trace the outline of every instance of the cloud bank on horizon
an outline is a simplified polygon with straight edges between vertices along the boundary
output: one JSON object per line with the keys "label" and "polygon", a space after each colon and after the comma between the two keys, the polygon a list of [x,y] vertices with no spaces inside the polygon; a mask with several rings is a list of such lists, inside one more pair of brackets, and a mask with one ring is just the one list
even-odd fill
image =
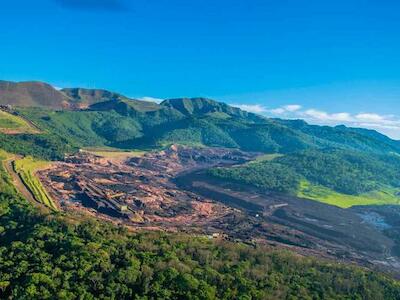
{"label": "cloud bank on horizon", "polygon": [[291,104],[273,108],[269,108],[260,104],[231,104],[231,105],[247,111],[272,117],[291,119],[303,119],[311,124],[336,126],[334,125],[345,125],[351,127],[358,127],[376,130],[395,139],[400,139],[400,118],[394,115],[383,115],[375,113],[365,112],[356,113],[342,112],[336,112],[332,113],[312,108],[305,108],[298,104]]}

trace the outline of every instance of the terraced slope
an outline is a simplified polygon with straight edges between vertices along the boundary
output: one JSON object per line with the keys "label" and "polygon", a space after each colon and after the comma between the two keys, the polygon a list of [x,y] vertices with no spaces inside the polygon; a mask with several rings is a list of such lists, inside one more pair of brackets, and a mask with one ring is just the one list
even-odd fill
{"label": "terraced slope", "polygon": [[49,162],[38,160],[28,156],[24,158],[20,159],[14,161],[13,165],[14,169],[18,174],[26,187],[32,194],[35,200],[39,202],[53,210],[57,211],[58,209],[55,203],[51,198],[39,180],[35,175],[35,172],[40,169],[48,167]]}

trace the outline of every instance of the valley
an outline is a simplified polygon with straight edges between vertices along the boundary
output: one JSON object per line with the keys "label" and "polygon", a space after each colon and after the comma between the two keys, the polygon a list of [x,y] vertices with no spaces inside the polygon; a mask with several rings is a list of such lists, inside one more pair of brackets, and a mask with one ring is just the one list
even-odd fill
{"label": "valley", "polygon": [[217,167],[234,168],[244,164],[266,158],[259,154],[221,148],[197,148],[173,145],[163,150],[144,152],[136,155],[82,151],[74,155],[66,156],[64,162],[54,162],[50,168],[41,170],[37,174],[52,199],[56,199],[60,208],[70,214],[86,214],[118,224],[122,224],[133,230],[153,230],[194,233],[254,244],[263,244],[275,247],[287,248],[303,255],[309,255],[345,261],[383,270],[396,274],[400,266],[397,247],[399,241],[395,236],[386,233],[364,218],[363,214],[368,215],[369,206],[352,209],[344,209],[314,201],[274,192],[263,192],[247,185],[219,180],[208,175],[208,169]]}

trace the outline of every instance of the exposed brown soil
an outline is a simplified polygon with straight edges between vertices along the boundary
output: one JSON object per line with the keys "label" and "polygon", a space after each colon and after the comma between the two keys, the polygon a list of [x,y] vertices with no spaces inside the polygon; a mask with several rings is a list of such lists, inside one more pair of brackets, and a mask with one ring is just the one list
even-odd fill
{"label": "exposed brown soil", "polygon": [[223,149],[192,149],[181,147],[173,146],[165,151],[150,153],[142,157],[129,158],[125,160],[99,157],[88,153],[82,153],[66,158],[65,162],[57,162],[52,168],[38,172],[41,180],[46,187],[52,198],[57,199],[61,207],[66,210],[82,209],[101,217],[131,225],[143,227],[157,227],[170,229],[196,226],[200,227],[232,213],[234,209],[219,203],[178,188],[172,180],[177,174],[197,169],[223,164],[233,164],[247,161],[253,158],[253,154]]}

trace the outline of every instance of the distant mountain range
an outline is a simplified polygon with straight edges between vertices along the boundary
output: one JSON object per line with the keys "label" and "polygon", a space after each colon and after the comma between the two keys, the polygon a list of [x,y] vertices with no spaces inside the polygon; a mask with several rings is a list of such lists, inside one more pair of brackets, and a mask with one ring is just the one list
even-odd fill
{"label": "distant mountain range", "polygon": [[374,153],[400,153],[400,143],[372,130],[353,128],[342,126],[333,127],[310,125],[301,120],[292,120],[272,119],[242,110],[214,100],[202,98],[182,98],[165,100],[159,104],[152,102],[136,100],[117,93],[99,89],[67,88],[58,90],[48,84],[40,82],[16,82],[0,81],[0,104],[12,105],[18,112],[51,134],[61,136],[77,147],[94,146],[110,146],[123,148],[160,146],[175,143],[210,146],[239,148],[243,150],[273,153],[286,153],[306,149],[339,148]]}
{"label": "distant mountain range", "polygon": [[20,82],[0,81],[0,104],[4,105],[6,104],[25,107],[42,107],[54,109],[68,109],[72,110],[77,109],[87,108],[91,105],[99,102],[125,100],[133,100],[119,94],[99,89],[67,88],[59,90],[46,83],[34,81]]}

